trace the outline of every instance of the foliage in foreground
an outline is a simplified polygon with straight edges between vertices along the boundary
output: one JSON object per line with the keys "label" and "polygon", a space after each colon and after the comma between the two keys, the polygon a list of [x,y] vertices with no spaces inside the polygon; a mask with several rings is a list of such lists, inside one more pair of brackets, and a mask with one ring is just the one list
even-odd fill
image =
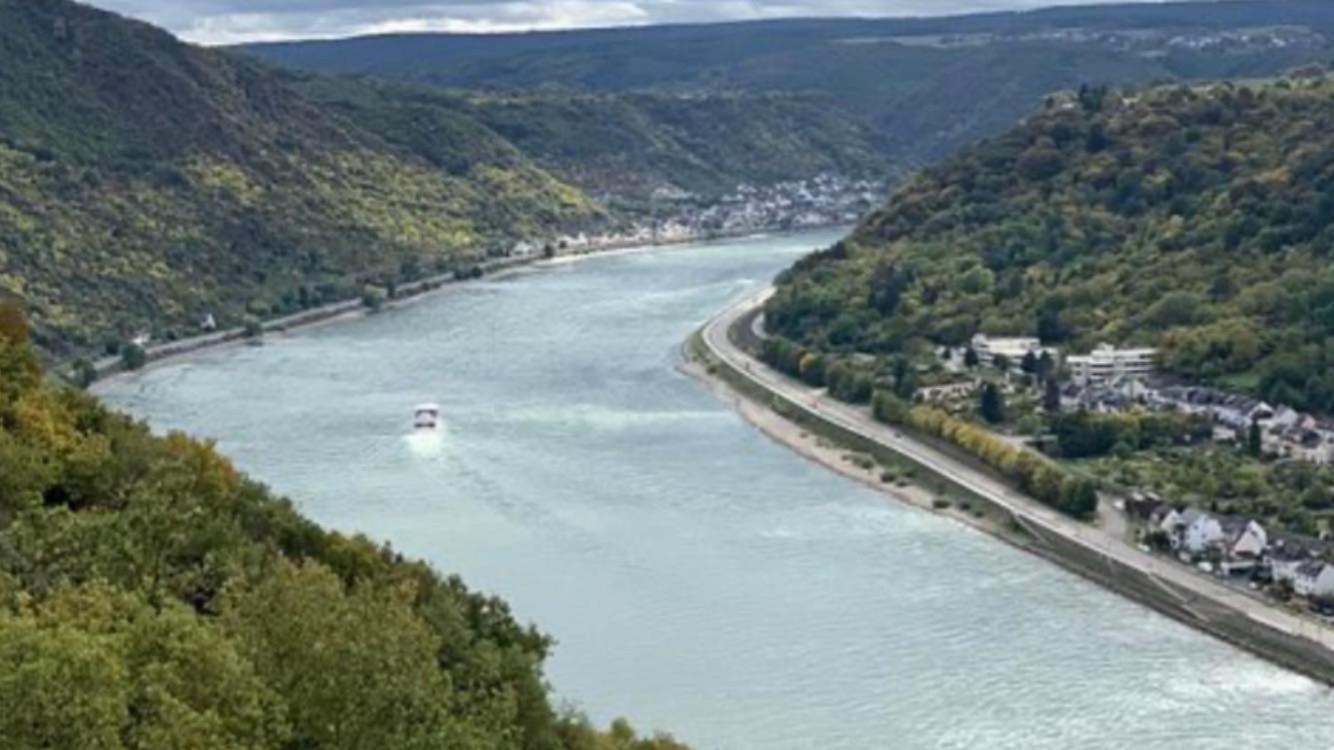
{"label": "foliage in foreground", "polygon": [[263,487],[240,474],[211,447],[178,433],[156,438],[141,424],[104,408],[86,394],[45,384],[19,316],[0,305],[0,709],[0,746],[7,748],[107,749],[122,748],[534,748],[594,750],[673,750],[682,747],[665,737],[640,739],[621,722],[608,734],[598,733],[580,718],[553,710],[541,670],[552,643],[535,629],[517,624],[504,601],[471,593],[458,578],[442,578],[424,564],[406,560],[387,547],[321,530]]}

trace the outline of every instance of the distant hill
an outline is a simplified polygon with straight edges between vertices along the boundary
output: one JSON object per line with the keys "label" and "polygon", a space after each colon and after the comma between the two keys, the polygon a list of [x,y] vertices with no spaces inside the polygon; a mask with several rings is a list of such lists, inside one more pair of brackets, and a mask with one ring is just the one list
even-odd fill
{"label": "distant hill", "polygon": [[1320,75],[1254,85],[1173,86],[1123,94],[1092,90],[1057,98],[1014,130],[961,152],[908,182],[845,242],[800,262],[783,276],[766,318],[772,330],[819,351],[912,353],[927,344],[963,345],[975,332],[1038,335],[1047,343],[1079,351],[1102,341],[1159,345],[1163,366],[1182,375],[1249,389],[1277,402],[1327,412],[1334,411],[1334,168],[1334,83]]}
{"label": "distant hill", "polygon": [[1333,56],[1334,4],[1318,0],[1111,5],[930,19],[815,19],[491,35],[407,34],[324,41],[250,45],[245,50],[291,66],[314,70],[367,74],[470,88],[526,89],[556,86],[584,92],[651,91],[819,93],[876,130],[887,154],[902,164],[926,164],[977,138],[1002,131],[1053,91],[1100,83],[1141,84],[1164,80],[1262,76]]}
{"label": "distant hill", "polygon": [[531,91],[473,91],[394,82],[376,78],[296,74],[296,87],[308,98],[396,144],[445,164],[454,161],[448,132],[428,123],[465,119],[491,130],[552,174],[603,201],[642,203],[658,188],[669,187],[694,193],[707,201],[734,190],[742,183],[764,185],[828,174],[883,181],[897,170],[872,129],[834,105],[829,97],[816,94],[732,94],[687,95],[668,92],[618,93]]}

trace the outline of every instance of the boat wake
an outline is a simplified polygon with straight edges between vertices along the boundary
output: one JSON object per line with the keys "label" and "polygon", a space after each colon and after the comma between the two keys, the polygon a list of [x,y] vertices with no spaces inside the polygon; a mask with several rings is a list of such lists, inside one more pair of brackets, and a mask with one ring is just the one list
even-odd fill
{"label": "boat wake", "polygon": [[411,454],[419,458],[433,458],[442,455],[444,450],[444,432],[443,427],[435,430],[418,430],[403,436]]}

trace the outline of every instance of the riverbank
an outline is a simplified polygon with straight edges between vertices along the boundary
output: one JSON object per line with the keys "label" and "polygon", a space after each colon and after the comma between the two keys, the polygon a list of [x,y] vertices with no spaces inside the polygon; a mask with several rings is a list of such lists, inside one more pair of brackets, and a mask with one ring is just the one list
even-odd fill
{"label": "riverbank", "polygon": [[[648,244],[638,241],[608,241],[547,257],[536,255],[500,259],[479,264],[483,275],[479,278],[458,278],[453,274],[442,274],[399,285],[392,299],[386,300],[381,309],[394,309],[417,301],[427,296],[479,280],[495,281],[525,271],[557,266],[593,258],[659,250],[666,248],[778,233],[789,230],[774,229],[729,233],[692,237],[675,237]],[[360,298],[351,298],[261,322],[258,337],[241,326],[145,347],[145,367],[150,367],[193,355],[233,346],[261,343],[264,335],[277,335],[373,313]],[[127,370],[120,356],[101,358],[92,364],[96,383],[136,371]],[[805,229],[836,228],[846,225],[839,224],[826,227],[811,227]]]}
{"label": "riverbank", "polygon": [[[687,343],[688,370],[743,404],[742,415],[769,435],[807,457],[848,475],[839,455],[852,451],[869,456],[891,470],[911,466],[913,483],[922,486],[933,499],[923,506],[921,494],[905,493],[901,487],[885,488],[892,497],[957,519],[1040,556],[1128,598],[1289,669],[1334,686],[1334,635],[1329,629],[1243,595],[1173,563],[1159,560],[1093,527],[1062,516],[928,443],[874,421],[865,410],[843,404],[775,372],[734,344],[731,329],[763,300],[763,296],[742,301],[712,319]],[[879,468],[872,467],[856,478],[864,481]],[[835,448],[816,451],[821,439]]]}

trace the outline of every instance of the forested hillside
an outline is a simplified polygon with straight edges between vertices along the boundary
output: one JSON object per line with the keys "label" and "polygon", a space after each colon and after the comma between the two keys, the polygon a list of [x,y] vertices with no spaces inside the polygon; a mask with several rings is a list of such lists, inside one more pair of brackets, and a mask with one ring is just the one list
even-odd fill
{"label": "forested hillside", "polygon": [[897,164],[921,165],[935,160],[976,139],[1002,131],[1053,91],[1098,83],[1145,84],[1156,81],[1269,75],[1303,63],[1333,58],[1334,5],[1321,0],[1250,1],[1114,5],[925,19],[795,19],[753,22],[490,35],[398,34],[341,40],[252,45],[246,50],[293,66],[314,70],[369,74],[475,89],[527,90],[538,87],[579,92],[769,93],[818,94],[873,131]]}
{"label": "forested hillside", "polygon": [[1278,402],[1327,412],[1334,409],[1334,270],[1334,84],[1322,77],[1300,76],[1260,85],[1219,84],[1196,88],[1168,87],[1124,94],[1094,89],[1051,99],[1048,106],[1005,135],[963,151],[907,183],[847,241],[801,262],[780,279],[779,293],[767,307],[770,329],[820,351],[908,352],[926,343],[962,345],[975,333],[1038,335],[1047,343],[1078,351],[1101,341],[1158,345],[1164,367],[1185,376],[1248,388]]}
{"label": "forested hillside", "polygon": [[891,168],[871,131],[815,95],[642,96],[483,95],[349,77],[331,78],[282,71],[242,54],[191,47],[152,27],[62,0],[0,0],[0,297],[18,298],[29,311],[37,345],[50,355],[89,354],[145,331],[159,339],[196,333],[208,313],[224,326],[359,295],[367,283],[385,285],[450,268],[523,239],[547,241],[561,234],[621,226],[646,219],[650,194],[663,187],[683,189],[706,201],[744,184],[801,180],[827,173],[884,180]]}
{"label": "forested hillside", "polygon": [[679,95],[670,93],[576,93],[539,90],[511,91],[472,91],[399,83],[367,77],[296,76],[295,85],[308,98],[403,147],[434,156],[436,144],[448,142],[448,131],[427,124],[467,119],[500,136],[545,169],[604,203],[615,198],[619,204],[645,200],[657,189],[667,187],[687,191],[707,200],[732,191],[742,184],[765,185],[826,174],[883,181],[895,171],[883,144],[871,128],[836,107],[828,96],[788,94]]}
{"label": "forested hillside", "polygon": [[405,264],[427,267],[476,250],[487,237],[535,234],[590,218],[597,211],[581,193],[548,175],[493,132],[464,120],[451,123],[449,148],[455,158],[443,168],[423,153],[390,142],[300,96],[264,65],[238,56],[186,46],[154,28],[61,0],[0,0],[0,293],[18,297],[29,309],[38,343],[49,351],[92,346],[102,334],[192,329],[207,311],[229,321],[358,293],[365,278],[397,276]]}
{"label": "forested hillside", "polygon": [[536,630],[519,624],[503,601],[471,593],[464,584],[365,540],[326,532],[299,516],[287,502],[241,474],[209,446],[179,434],[155,438],[144,425],[107,410],[84,393],[45,385],[16,306],[0,304],[0,708],[0,746],[7,748],[208,748],[362,750],[367,748],[661,750],[682,747],[666,738],[637,740],[625,725],[605,736],[553,708],[541,671],[552,642]]}

